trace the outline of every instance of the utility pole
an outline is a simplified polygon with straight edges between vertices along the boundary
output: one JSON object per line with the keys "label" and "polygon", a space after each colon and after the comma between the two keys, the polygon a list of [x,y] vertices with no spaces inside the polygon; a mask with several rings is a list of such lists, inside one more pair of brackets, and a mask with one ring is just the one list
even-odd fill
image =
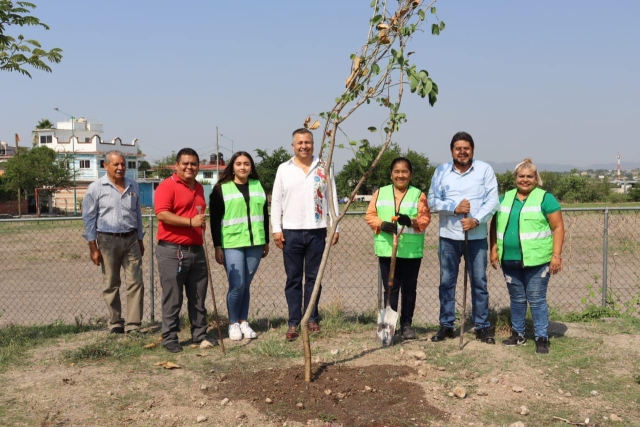
{"label": "utility pole", "polygon": [[[18,198],[18,215],[20,219],[21,217],[21,192],[22,188],[20,184],[19,185],[17,194]],[[19,149],[19,143],[20,139],[18,134],[16,132],[15,137],[15,146],[16,148],[15,157],[18,157]],[[19,174],[19,172],[16,172],[18,180],[18,183],[20,183]]]}
{"label": "utility pole", "polygon": [[219,179],[219,164],[220,160],[219,159],[219,141],[218,126],[216,126],[216,175],[217,173],[216,181],[220,180]]}

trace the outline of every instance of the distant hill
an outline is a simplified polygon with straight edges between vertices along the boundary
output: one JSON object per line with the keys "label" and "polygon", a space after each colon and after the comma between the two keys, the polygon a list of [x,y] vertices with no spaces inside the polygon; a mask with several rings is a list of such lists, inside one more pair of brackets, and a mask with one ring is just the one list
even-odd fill
{"label": "distant hill", "polygon": [[[536,163],[538,170],[542,171],[555,172],[568,172],[577,167],[573,165],[565,164],[556,164],[540,163]],[[504,162],[498,163],[489,161],[488,163],[490,164],[496,173],[511,172],[518,163],[518,161],[510,162]]]}
{"label": "distant hill", "polygon": [[[603,169],[612,170],[617,169],[617,162],[611,162],[609,163],[600,163],[588,165],[585,169]],[[621,161],[621,170],[629,170],[640,169],[640,162],[627,162]]]}

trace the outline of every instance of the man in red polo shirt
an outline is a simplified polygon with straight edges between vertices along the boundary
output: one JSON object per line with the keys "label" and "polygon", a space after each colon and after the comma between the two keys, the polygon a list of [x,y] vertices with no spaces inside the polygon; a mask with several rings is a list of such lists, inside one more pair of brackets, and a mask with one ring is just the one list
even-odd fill
{"label": "man in red polo shirt", "polygon": [[[183,300],[183,286],[187,295],[188,313],[191,325],[192,342],[199,343],[203,347],[217,345],[216,341],[207,337],[207,313],[205,305],[208,282],[208,273],[203,244],[206,220],[204,214],[206,206],[203,186],[195,180],[199,169],[199,156],[193,149],[183,148],[176,154],[176,172],[170,177],[161,182],[155,193],[154,200],[156,217],[159,221],[158,234],[157,260],[163,294],[162,299],[162,338],[165,349],[174,354],[183,350],[177,335],[180,330],[179,318]],[[199,206],[202,213],[197,212]]]}

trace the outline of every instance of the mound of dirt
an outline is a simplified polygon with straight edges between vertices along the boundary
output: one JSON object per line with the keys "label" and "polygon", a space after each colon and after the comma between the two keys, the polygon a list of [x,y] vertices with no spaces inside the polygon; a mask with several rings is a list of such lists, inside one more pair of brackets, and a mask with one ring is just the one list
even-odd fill
{"label": "mound of dirt", "polygon": [[338,364],[321,364],[312,366],[313,378],[311,383],[304,382],[304,366],[294,366],[283,370],[271,369],[260,371],[237,373],[230,373],[224,377],[219,385],[218,393],[231,399],[248,401],[261,412],[271,417],[302,422],[318,419],[334,425],[379,427],[393,425],[397,425],[400,420],[405,425],[426,425],[435,420],[443,421],[447,419],[446,413],[428,404],[424,391],[418,384],[402,380],[406,376],[415,375],[415,370],[407,366],[377,365],[362,367],[351,367]]}

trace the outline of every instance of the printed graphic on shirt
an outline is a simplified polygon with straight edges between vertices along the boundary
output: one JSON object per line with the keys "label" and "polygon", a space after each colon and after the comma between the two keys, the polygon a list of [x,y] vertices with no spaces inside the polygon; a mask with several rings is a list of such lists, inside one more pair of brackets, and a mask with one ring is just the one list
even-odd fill
{"label": "printed graphic on shirt", "polygon": [[314,196],[315,206],[315,218],[317,223],[321,222],[324,217],[323,207],[324,199],[324,190],[326,187],[326,176],[323,168],[320,167],[316,169],[316,174],[314,177],[314,186],[315,192]]}

